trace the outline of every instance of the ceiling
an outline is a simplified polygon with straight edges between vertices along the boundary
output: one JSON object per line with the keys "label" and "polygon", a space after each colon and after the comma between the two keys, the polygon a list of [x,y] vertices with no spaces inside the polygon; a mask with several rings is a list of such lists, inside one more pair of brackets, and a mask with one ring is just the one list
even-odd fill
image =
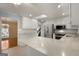
{"label": "ceiling", "polygon": [[[19,16],[25,16],[26,17],[26,16],[31,18],[35,18],[41,15],[46,15],[47,17],[45,19],[52,19],[56,17],[64,16],[62,15],[63,12],[65,15],[68,15],[69,14],[69,4],[66,3],[62,3],[62,4],[61,3],[21,3],[20,5],[18,5],[17,4],[16,5],[12,3],[0,3],[0,10],[2,12],[3,11],[4,12],[5,11],[5,12],[8,12],[12,14],[14,14]],[[59,8],[56,6],[61,5],[61,8]],[[29,16],[31,14],[31,16]],[[44,19],[44,18],[43,19]]]}

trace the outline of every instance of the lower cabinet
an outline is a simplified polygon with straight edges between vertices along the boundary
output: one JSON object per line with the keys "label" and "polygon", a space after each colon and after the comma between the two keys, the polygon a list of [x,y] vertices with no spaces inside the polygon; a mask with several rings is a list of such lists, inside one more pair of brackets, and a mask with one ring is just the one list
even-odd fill
{"label": "lower cabinet", "polygon": [[1,48],[4,49],[8,49],[9,47],[9,41],[7,40],[3,40],[1,43]]}
{"label": "lower cabinet", "polygon": [[9,48],[11,48],[17,46],[17,38],[13,38],[9,40]]}
{"label": "lower cabinet", "polygon": [[17,45],[17,38],[5,38],[5,39],[1,41],[1,47],[2,49],[6,49],[14,47],[18,46]]}

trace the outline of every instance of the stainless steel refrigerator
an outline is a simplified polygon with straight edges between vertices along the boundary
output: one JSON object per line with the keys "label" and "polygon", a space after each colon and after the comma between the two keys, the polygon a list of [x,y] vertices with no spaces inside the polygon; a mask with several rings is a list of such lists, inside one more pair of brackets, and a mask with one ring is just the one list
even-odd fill
{"label": "stainless steel refrigerator", "polygon": [[54,28],[54,24],[47,24],[49,25],[45,25],[41,28],[43,29],[42,32],[44,33],[42,33],[44,37],[51,38],[53,38]]}

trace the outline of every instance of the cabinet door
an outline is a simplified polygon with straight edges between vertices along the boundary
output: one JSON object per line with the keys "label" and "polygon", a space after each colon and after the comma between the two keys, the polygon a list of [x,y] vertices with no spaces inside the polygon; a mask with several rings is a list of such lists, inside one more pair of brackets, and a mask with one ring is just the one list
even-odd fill
{"label": "cabinet door", "polygon": [[70,8],[71,14],[70,12],[71,16],[71,20],[73,25],[79,25],[79,3],[72,3],[71,6],[71,10]]}
{"label": "cabinet door", "polygon": [[9,39],[9,48],[16,47],[17,45],[17,38],[13,38]]}
{"label": "cabinet door", "polygon": [[3,40],[5,41],[1,41],[1,49],[8,49],[9,47],[9,41],[7,40]]}

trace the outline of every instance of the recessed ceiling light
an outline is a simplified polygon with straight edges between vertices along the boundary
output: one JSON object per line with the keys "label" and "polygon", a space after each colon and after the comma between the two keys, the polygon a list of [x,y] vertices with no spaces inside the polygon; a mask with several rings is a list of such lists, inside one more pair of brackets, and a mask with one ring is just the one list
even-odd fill
{"label": "recessed ceiling light", "polygon": [[48,16],[44,14],[41,15],[34,18],[38,19],[45,18]]}
{"label": "recessed ceiling light", "polygon": [[62,15],[65,15],[65,13],[62,13]]}
{"label": "recessed ceiling light", "polygon": [[59,8],[62,6],[60,5],[56,6]]}

